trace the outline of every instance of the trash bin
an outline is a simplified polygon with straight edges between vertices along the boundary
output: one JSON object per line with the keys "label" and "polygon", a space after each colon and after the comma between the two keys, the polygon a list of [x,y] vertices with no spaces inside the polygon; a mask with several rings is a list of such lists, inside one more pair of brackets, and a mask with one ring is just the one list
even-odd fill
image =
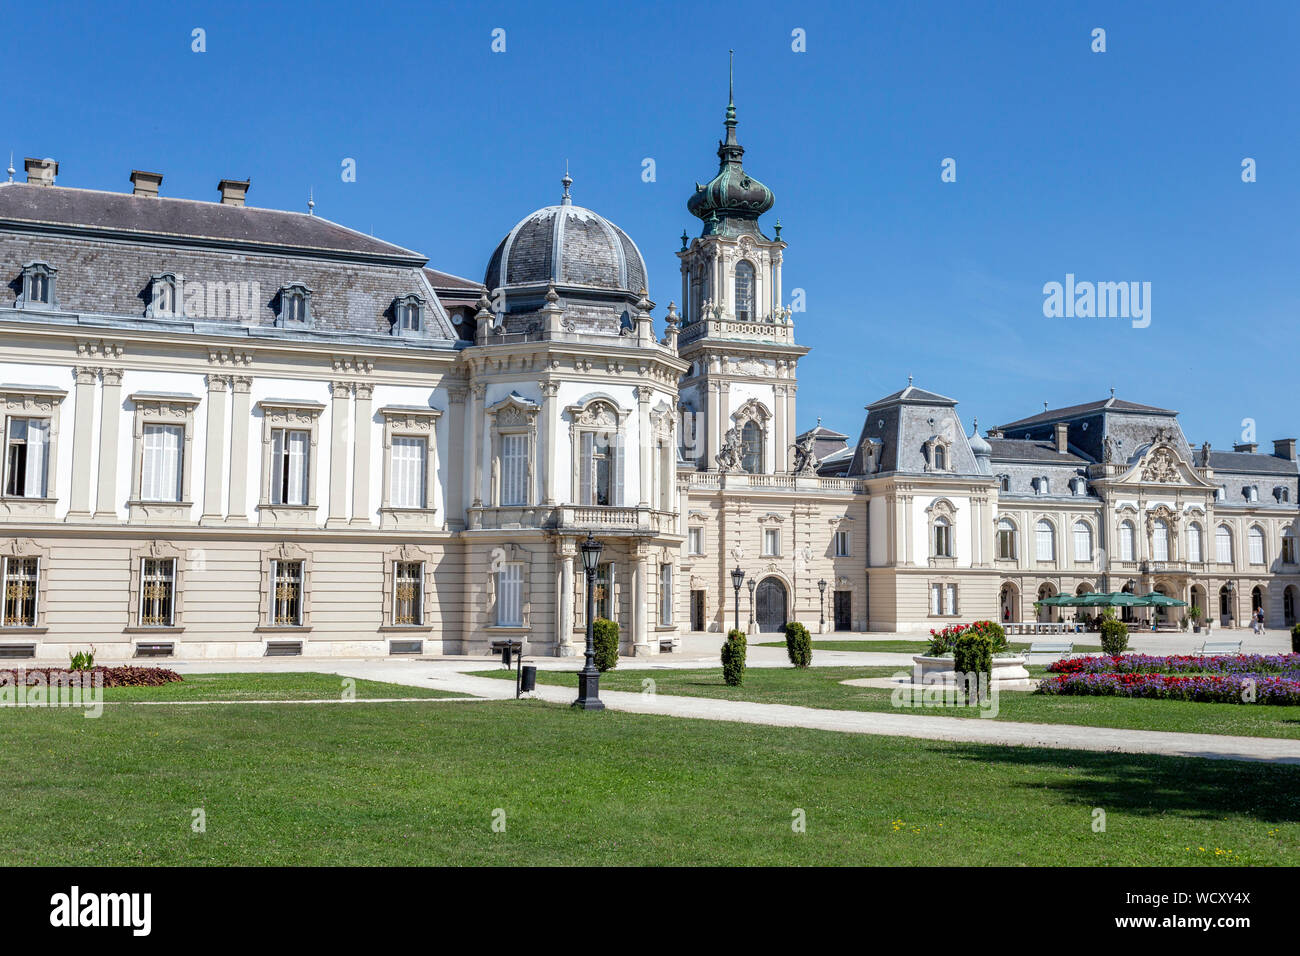
{"label": "trash bin", "polygon": [[536,666],[530,665],[526,665],[521,667],[520,686],[520,692],[531,692],[535,690],[536,686],[536,676],[537,670]]}
{"label": "trash bin", "polygon": [[512,644],[508,642],[501,647],[502,665],[505,668],[510,668],[512,665]]}

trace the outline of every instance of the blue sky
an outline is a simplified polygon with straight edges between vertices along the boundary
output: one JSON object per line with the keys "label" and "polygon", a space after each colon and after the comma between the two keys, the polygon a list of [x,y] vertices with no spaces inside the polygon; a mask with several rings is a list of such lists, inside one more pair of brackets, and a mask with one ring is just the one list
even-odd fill
{"label": "blue sky", "polygon": [[[681,292],[676,251],[682,230],[700,231],[684,205],[695,183],[713,176],[726,99],[727,49],[736,49],[736,97],[747,170],[774,189],[786,250],[784,288],[806,290],[807,312],[795,315],[797,339],[814,350],[800,366],[799,425],[823,421],[856,437],[863,404],[905,385],[907,379],[956,398],[967,426],[976,415],[983,427],[1108,394],[1178,409],[1189,438],[1227,448],[1251,417],[1261,440],[1300,434],[1297,367],[1300,109],[1300,5],[1289,2],[1217,3],[603,3],[138,4],[112,9],[70,1],[43,6],[39,31],[6,50],[9,144],[18,156],[58,158],[61,184],[126,191],[132,167],[164,172],[163,195],[215,199],[217,179],[252,177],[249,204],[302,210],[312,187],[320,215],[426,253],[434,267],[480,279],[495,243],[526,213],[558,200],[565,159],[572,169],[574,198],[627,229],[647,259],[657,320]],[[1044,318],[1042,285],[1070,273],[1082,280],[1151,282],[1151,325],[1140,330],[1122,318]],[[957,160],[957,182],[940,182],[944,158]],[[1257,182],[1241,182],[1243,158],[1257,161]],[[1095,27],[1106,29],[1106,53],[1090,51]],[[357,182],[341,181],[343,159],[356,159]],[[191,52],[192,29],[205,30],[207,52]],[[493,29],[505,29],[506,52],[491,52]],[[641,181],[644,158],[656,160],[656,182]],[[806,31],[806,52],[792,51],[792,30]]]}

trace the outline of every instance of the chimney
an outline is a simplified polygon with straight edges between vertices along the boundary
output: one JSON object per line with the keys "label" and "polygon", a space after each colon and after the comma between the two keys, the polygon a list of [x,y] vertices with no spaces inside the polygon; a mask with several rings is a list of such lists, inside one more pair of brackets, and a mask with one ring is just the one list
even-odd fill
{"label": "chimney", "polygon": [[241,206],[245,205],[245,199],[251,180],[240,181],[228,179],[224,179],[219,182],[218,186],[221,198],[220,204]]}
{"label": "chimney", "polygon": [[1285,460],[1296,461],[1297,457],[1296,445],[1297,440],[1293,438],[1274,440],[1274,456]]}
{"label": "chimney", "polygon": [[30,184],[48,186],[54,185],[58,173],[59,165],[54,159],[29,158],[25,158],[24,167],[27,174],[27,182]]}
{"label": "chimney", "polygon": [[160,186],[163,178],[163,174],[136,170],[132,170],[130,177],[133,187],[133,195],[154,198],[158,198]]}
{"label": "chimney", "polygon": [[1258,444],[1253,442],[1251,443],[1239,443],[1233,445],[1233,452],[1248,453],[1253,454],[1257,452]]}
{"label": "chimney", "polygon": [[1061,453],[1068,453],[1068,424],[1064,423],[1055,423],[1055,438],[1056,450]]}

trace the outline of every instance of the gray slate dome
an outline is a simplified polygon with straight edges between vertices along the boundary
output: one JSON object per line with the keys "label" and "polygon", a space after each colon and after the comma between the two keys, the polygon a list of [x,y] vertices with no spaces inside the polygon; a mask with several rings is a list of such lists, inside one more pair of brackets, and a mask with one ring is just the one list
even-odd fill
{"label": "gray slate dome", "polygon": [[564,196],[560,204],[539,209],[519,222],[501,242],[491,258],[483,283],[490,290],[505,287],[536,286],[545,287],[551,280],[562,292],[567,288],[603,290],[637,296],[646,286],[646,268],[638,247],[624,231],[595,212],[572,203],[568,195],[569,180],[566,175]]}

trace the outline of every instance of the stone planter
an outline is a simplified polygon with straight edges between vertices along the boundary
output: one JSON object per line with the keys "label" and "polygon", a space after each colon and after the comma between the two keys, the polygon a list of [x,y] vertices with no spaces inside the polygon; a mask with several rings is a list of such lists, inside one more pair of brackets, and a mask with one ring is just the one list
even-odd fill
{"label": "stone planter", "polygon": [[[993,657],[991,676],[993,686],[998,689],[1029,689],[1035,685],[1026,668],[1026,658],[1022,655]],[[914,657],[913,684],[955,684],[954,657],[934,657],[919,655]]]}

